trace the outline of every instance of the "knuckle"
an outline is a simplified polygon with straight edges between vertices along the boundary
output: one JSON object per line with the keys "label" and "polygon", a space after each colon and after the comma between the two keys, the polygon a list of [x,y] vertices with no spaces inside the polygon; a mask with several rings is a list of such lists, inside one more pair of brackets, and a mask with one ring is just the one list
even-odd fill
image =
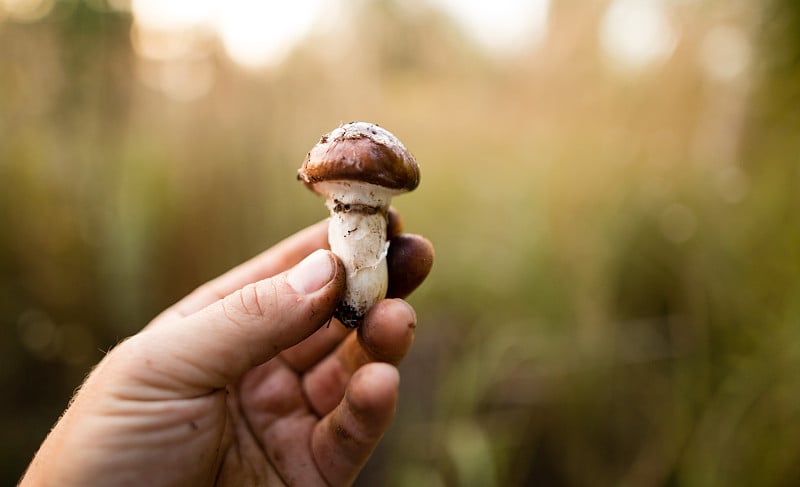
{"label": "knuckle", "polygon": [[278,298],[278,291],[272,279],[250,284],[228,296],[223,302],[223,309],[227,317],[233,321],[249,320],[254,319],[261,319],[271,314],[276,306]]}

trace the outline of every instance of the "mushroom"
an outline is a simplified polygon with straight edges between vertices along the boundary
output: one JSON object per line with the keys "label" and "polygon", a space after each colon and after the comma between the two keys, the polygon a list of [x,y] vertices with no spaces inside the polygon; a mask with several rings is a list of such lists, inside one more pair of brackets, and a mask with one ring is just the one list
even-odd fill
{"label": "mushroom", "polygon": [[331,214],[328,237],[331,250],[342,260],[346,270],[346,291],[334,314],[345,326],[353,328],[359,326],[369,308],[385,296],[388,285],[386,257],[390,245],[386,238],[388,211],[391,199],[395,195],[415,189],[419,182],[419,168],[413,156],[393,134],[375,124],[364,122],[353,122],[342,125],[320,139],[307,155],[297,177],[310,189],[326,197],[326,204]]}

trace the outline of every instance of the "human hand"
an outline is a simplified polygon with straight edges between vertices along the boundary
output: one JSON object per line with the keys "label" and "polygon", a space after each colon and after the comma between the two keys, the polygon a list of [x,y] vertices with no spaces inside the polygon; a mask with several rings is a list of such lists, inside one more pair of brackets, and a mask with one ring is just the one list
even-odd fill
{"label": "human hand", "polygon": [[[93,370],[36,455],[20,485],[88,486],[93,485],[347,485],[353,482],[392,419],[396,405],[399,376],[395,365],[403,358],[413,339],[416,317],[413,309],[401,299],[385,299],[373,307],[356,333],[336,323],[326,326],[344,289],[344,267],[327,248],[327,223],[320,221],[200,288],[158,316],[145,329],[114,348]],[[419,236],[399,235],[400,221],[393,214],[388,227],[393,237],[389,255],[389,298],[404,298],[425,279],[432,263],[433,247]]]}

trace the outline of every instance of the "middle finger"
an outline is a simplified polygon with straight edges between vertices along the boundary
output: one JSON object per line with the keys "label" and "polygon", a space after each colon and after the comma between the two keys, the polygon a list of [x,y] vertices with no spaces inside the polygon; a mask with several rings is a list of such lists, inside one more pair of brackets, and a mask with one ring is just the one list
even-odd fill
{"label": "middle finger", "polygon": [[413,340],[416,323],[416,316],[412,307],[400,299],[388,299],[379,302],[368,313],[358,332],[348,334],[337,348],[303,376],[302,381],[303,391],[313,411],[319,416],[323,416],[332,410],[341,400],[351,376],[362,366],[370,362],[386,362],[397,365],[406,354]]}

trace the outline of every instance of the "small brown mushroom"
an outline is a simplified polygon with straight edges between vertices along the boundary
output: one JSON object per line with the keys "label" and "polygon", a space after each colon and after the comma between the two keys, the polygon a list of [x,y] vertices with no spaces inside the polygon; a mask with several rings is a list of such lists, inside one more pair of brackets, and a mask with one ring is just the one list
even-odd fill
{"label": "small brown mushroom", "polygon": [[392,196],[415,189],[419,182],[419,168],[413,156],[393,134],[375,124],[363,122],[352,122],[341,126],[326,135],[310,150],[297,176],[310,189],[327,197],[326,204],[331,214],[329,226],[329,242],[331,249],[343,262],[347,271],[347,290],[334,315],[347,327],[358,327],[370,307],[385,296],[388,284],[386,257],[389,244],[386,239],[388,209]]}

